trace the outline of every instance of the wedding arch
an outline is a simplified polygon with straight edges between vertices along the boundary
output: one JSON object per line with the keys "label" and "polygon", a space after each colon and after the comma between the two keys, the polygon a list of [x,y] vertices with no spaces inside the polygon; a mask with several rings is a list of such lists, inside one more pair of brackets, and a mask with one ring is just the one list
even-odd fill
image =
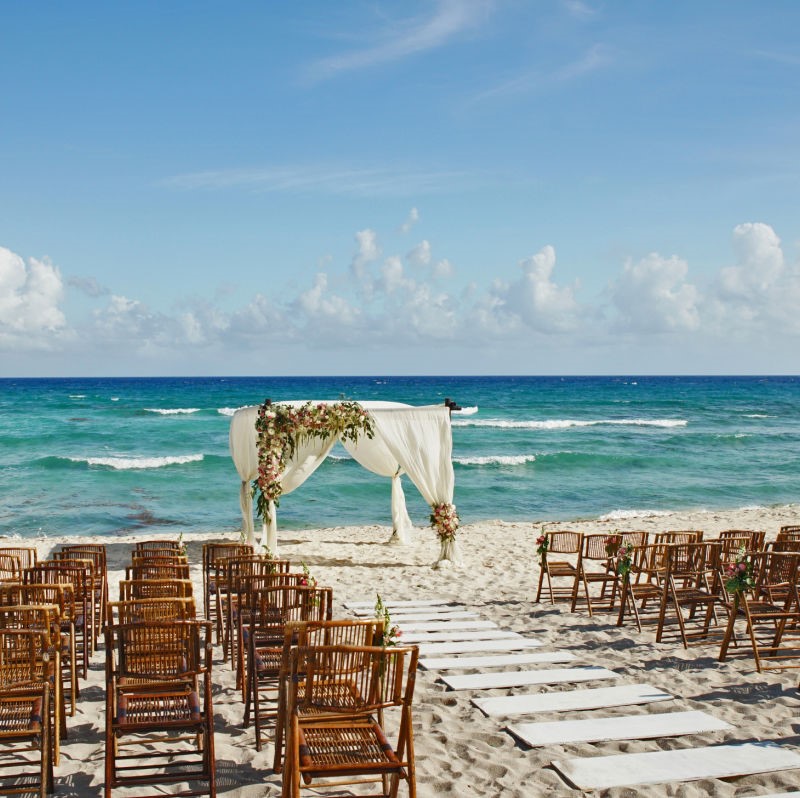
{"label": "wedding arch", "polygon": [[232,417],[229,437],[231,454],[241,481],[240,496],[244,535],[249,542],[256,543],[252,501],[255,493],[262,526],[260,543],[277,555],[278,549],[276,508],[279,497],[295,490],[320,466],[338,440],[358,463],[374,473],[392,479],[391,504],[393,540],[407,544],[411,527],[400,477],[405,473],[431,507],[431,524],[439,538],[441,546],[437,566],[441,567],[457,561],[456,534],[458,519],[453,502],[454,482],[450,409],[446,404],[417,407],[395,402],[337,402],[289,401],[272,403],[268,400],[262,405],[239,408]]}

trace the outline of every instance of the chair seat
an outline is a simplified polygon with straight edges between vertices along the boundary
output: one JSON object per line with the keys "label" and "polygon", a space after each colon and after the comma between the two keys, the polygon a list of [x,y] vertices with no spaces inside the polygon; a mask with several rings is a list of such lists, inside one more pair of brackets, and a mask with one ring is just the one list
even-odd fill
{"label": "chair seat", "polygon": [[146,723],[150,729],[153,723],[161,723],[166,728],[177,725],[199,722],[202,718],[200,700],[197,691],[139,692],[120,691],[117,700],[117,723],[128,727]]}
{"label": "chair seat", "polygon": [[301,773],[309,778],[332,774],[345,776],[381,772],[395,772],[405,766],[398,758],[379,725],[369,717],[361,720],[351,719],[340,722],[322,722],[318,725],[305,721],[299,731],[299,757]]}

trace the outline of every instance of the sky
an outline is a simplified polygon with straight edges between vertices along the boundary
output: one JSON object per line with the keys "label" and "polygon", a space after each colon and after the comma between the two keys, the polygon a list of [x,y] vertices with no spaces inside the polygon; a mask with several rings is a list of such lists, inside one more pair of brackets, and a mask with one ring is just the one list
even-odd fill
{"label": "sky", "polygon": [[771,374],[800,372],[800,6],[795,0],[356,0],[295,2],[0,2],[0,377],[45,376],[507,374]]}

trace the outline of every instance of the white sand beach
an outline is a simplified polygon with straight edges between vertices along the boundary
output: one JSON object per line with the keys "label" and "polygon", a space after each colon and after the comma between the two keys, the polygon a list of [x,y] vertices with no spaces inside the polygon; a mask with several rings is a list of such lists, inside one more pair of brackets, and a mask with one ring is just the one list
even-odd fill
{"label": "white sand beach", "polygon": [[[550,765],[552,761],[609,754],[669,750],[725,743],[773,740],[784,742],[792,750],[800,750],[800,700],[797,671],[756,673],[753,658],[742,649],[723,664],[717,661],[719,646],[715,642],[685,650],[675,637],[658,645],[651,627],[638,632],[632,621],[618,629],[615,615],[601,613],[590,619],[583,607],[572,615],[565,604],[534,603],[538,568],[534,542],[542,524],[497,521],[466,524],[458,535],[463,565],[452,569],[432,570],[439,548],[432,530],[415,528],[411,545],[386,544],[391,531],[382,525],[280,532],[280,555],[306,564],[321,584],[332,586],[338,615],[345,615],[344,602],[373,601],[377,592],[390,601],[429,599],[462,604],[483,619],[541,642],[540,651],[573,653],[572,665],[602,666],[621,675],[615,683],[644,683],[673,694],[674,702],[602,710],[605,717],[679,710],[702,710],[732,725],[731,730],[650,740],[563,744],[529,749],[503,729],[509,721],[485,716],[469,702],[476,692],[447,690],[436,671],[418,670],[414,705],[418,795],[527,797],[578,795]],[[243,704],[234,687],[232,672],[217,650],[214,670],[218,792],[230,798],[252,798],[280,793],[280,776],[271,772],[272,745],[255,752],[253,731],[242,729]],[[103,649],[95,654],[76,717],[69,719],[69,739],[63,743],[61,766],[56,770],[57,796],[100,796],[103,788]],[[724,529],[762,529],[772,539],[781,525],[800,522],[800,506],[718,512],[674,513],[635,518],[545,525],[587,531],[702,529],[709,538]],[[593,794],[623,798],[638,796],[752,796],[793,791],[800,782],[800,769],[734,778],[606,789]],[[108,540],[110,594],[117,598],[116,586],[129,560],[132,535]],[[185,537],[199,597],[201,546],[206,539],[238,539],[232,534]],[[493,689],[482,693],[493,696],[573,689],[574,684]],[[81,541],[79,537],[37,540],[40,557],[61,542]],[[149,538],[177,537],[177,533],[154,527]],[[544,713],[535,720],[561,720],[560,713]],[[563,717],[576,718],[588,714],[572,712]]]}

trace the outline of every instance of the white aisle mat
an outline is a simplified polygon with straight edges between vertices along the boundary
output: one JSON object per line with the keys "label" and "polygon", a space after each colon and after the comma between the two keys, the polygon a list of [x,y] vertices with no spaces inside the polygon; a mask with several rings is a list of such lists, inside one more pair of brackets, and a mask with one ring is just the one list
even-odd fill
{"label": "white aisle mat", "polygon": [[629,716],[514,724],[506,727],[510,733],[532,747],[583,742],[598,742],[616,740],[639,740],[729,730],[735,727],[702,711],[682,711],[671,713],[658,713]]}
{"label": "white aisle mat", "polygon": [[[401,625],[405,622],[426,622],[441,621],[439,622],[462,620],[477,620],[481,618],[476,612],[459,610],[458,611],[438,612],[417,612],[408,614],[394,613],[390,613],[391,620],[393,624]],[[368,618],[374,617],[374,613],[362,613],[358,617]]]}
{"label": "white aisle mat", "polygon": [[595,666],[568,668],[554,668],[534,670],[495,672],[474,674],[441,676],[442,681],[453,690],[479,690],[565,683],[573,683],[620,678],[620,674],[604,668]]}
{"label": "white aisle mat", "polygon": [[412,633],[457,630],[476,630],[498,628],[495,622],[487,620],[437,620],[429,622],[407,622],[403,621],[397,624],[405,634],[407,632]]}
{"label": "white aisle mat", "polygon": [[794,769],[800,769],[800,754],[788,747],[766,742],[711,746],[678,750],[569,759],[562,762],[553,761],[552,765],[572,784],[581,790],[598,789],[667,782],[673,783],[713,778],[723,778]]}
{"label": "white aisle mat", "polygon": [[791,791],[793,792],[777,793],[773,793],[766,795],[755,796],[754,798],[800,798],[800,791]]}
{"label": "white aisle mat", "polygon": [[422,658],[435,655],[447,655],[465,653],[509,651],[515,651],[544,646],[541,641],[525,638],[502,638],[504,639],[486,640],[458,641],[439,643],[428,643],[419,645],[419,653]]}
{"label": "white aisle mat", "polygon": [[503,639],[521,639],[522,635],[512,631],[496,629],[485,629],[487,630],[441,631],[426,633],[413,633],[407,634],[403,630],[402,639],[404,644],[430,643],[454,641],[494,640]]}
{"label": "white aisle mat", "polygon": [[644,684],[635,684],[612,687],[582,689],[534,694],[471,699],[471,703],[488,716],[505,717],[545,712],[594,709],[606,707],[644,704],[659,701],[671,700],[673,696],[654,687]]}
{"label": "white aisle mat", "polygon": [[[401,608],[417,608],[440,607],[447,604],[445,600],[437,599],[432,600],[404,600],[394,601],[384,600],[384,604],[391,610]],[[374,612],[376,600],[371,601],[357,601],[345,602],[343,606],[352,610],[367,611]]]}
{"label": "white aisle mat", "polygon": [[576,657],[569,651],[557,651],[555,652],[542,652],[515,654],[500,654],[484,656],[462,657],[436,657],[420,659],[419,664],[424,670],[475,669],[515,666],[531,664],[542,664],[572,662]]}

